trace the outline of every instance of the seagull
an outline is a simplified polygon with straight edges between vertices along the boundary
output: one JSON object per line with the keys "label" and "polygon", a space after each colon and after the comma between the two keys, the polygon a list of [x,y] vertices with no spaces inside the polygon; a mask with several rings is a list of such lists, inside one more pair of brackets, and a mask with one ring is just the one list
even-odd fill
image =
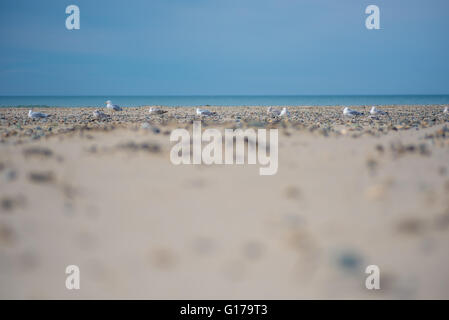
{"label": "seagull", "polygon": [[106,107],[109,109],[111,109],[115,111],[122,111],[122,108],[120,106],[112,104],[110,100],[109,100],[107,101],[106,102]]}
{"label": "seagull", "polygon": [[286,107],[284,107],[280,113],[279,116],[281,117],[285,116],[289,117],[290,116],[290,112],[288,111]]}
{"label": "seagull", "polygon": [[281,111],[280,111],[276,109],[274,109],[270,106],[269,108],[268,106],[267,113],[270,116],[279,116],[281,115]]}
{"label": "seagull", "polygon": [[97,119],[102,119],[107,117],[107,115],[103,112],[99,110],[94,110],[93,113],[94,118]]}
{"label": "seagull", "polygon": [[363,114],[355,110],[353,110],[347,107],[345,107],[343,111],[343,115],[346,116],[358,116]]}
{"label": "seagull", "polygon": [[217,112],[212,112],[208,110],[197,108],[196,109],[196,114],[198,115],[202,115],[209,116],[217,114],[215,113]]}
{"label": "seagull", "polygon": [[33,112],[30,108],[28,115],[29,118],[34,119],[47,118],[48,116],[47,114],[39,112]]}
{"label": "seagull", "polygon": [[447,106],[446,106],[444,110],[443,111],[444,114],[448,114],[449,112],[449,110]]}
{"label": "seagull", "polygon": [[149,113],[154,114],[162,114],[167,113],[167,111],[157,108],[150,107],[149,112]]}
{"label": "seagull", "polygon": [[388,113],[384,111],[378,109],[374,106],[373,106],[370,111],[370,114],[373,115],[388,115]]}

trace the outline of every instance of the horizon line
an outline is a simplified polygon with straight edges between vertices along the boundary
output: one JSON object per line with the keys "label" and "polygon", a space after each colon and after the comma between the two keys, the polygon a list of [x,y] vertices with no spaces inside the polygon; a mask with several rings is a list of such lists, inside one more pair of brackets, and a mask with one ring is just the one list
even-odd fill
{"label": "horizon line", "polygon": [[415,94],[407,94],[400,93],[396,94],[112,94],[110,95],[106,94],[102,94],[94,95],[88,94],[84,95],[80,94],[60,95],[58,94],[54,95],[50,94],[26,95],[0,95],[0,97],[253,97],[257,96],[264,97],[279,97],[283,96],[300,97],[309,97],[320,96],[324,97],[329,96],[351,96],[355,97],[360,96],[370,96],[374,97],[379,96],[449,96],[449,93],[427,94],[423,93]]}

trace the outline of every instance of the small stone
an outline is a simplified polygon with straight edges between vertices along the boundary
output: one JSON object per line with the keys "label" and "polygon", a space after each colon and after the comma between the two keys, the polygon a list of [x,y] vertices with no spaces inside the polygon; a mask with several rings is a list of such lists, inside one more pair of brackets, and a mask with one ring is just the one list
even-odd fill
{"label": "small stone", "polygon": [[423,143],[419,145],[419,151],[421,155],[425,155],[427,156],[431,154],[430,150],[428,149],[427,144],[425,144]]}
{"label": "small stone", "polygon": [[133,142],[130,142],[118,145],[118,148],[133,151],[140,151],[140,150],[149,152],[154,153],[160,152],[160,148],[159,144],[152,142],[137,143]]}
{"label": "small stone", "polygon": [[298,188],[294,186],[288,186],[285,191],[285,196],[289,199],[298,199],[300,196],[300,192],[299,188]]}
{"label": "small stone", "polygon": [[1,206],[3,210],[8,211],[12,209],[14,205],[14,203],[13,199],[9,198],[5,198],[1,199]]}
{"label": "small stone", "polygon": [[2,178],[5,182],[9,182],[15,180],[17,176],[17,172],[11,169],[6,169],[3,174],[2,177]]}
{"label": "small stone", "polygon": [[385,152],[384,151],[384,149],[383,145],[379,144],[377,145],[376,146],[376,150],[381,153]]}
{"label": "small stone", "polygon": [[157,127],[152,126],[151,129],[153,133],[158,134],[160,133],[160,129]]}
{"label": "small stone", "polygon": [[397,226],[397,230],[401,233],[408,234],[418,234],[422,232],[423,232],[425,226],[424,221],[421,220],[417,218],[408,218],[399,222]]}
{"label": "small stone", "polygon": [[248,124],[249,127],[257,127],[264,128],[266,126],[264,122],[254,121],[250,122]]}
{"label": "small stone", "polygon": [[91,145],[93,146],[88,147],[87,152],[91,153],[95,153],[99,150],[97,150],[97,146],[95,145]]}
{"label": "small stone", "polygon": [[362,258],[357,254],[353,252],[344,252],[339,255],[337,260],[338,266],[342,269],[346,271],[354,272],[358,270],[361,264],[362,260]]}
{"label": "small stone", "polygon": [[147,130],[151,130],[153,133],[158,134],[160,133],[160,129],[158,127],[154,126],[153,126],[149,123],[148,122],[144,122],[143,124],[142,122],[141,129]]}
{"label": "small stone", "polygon": [[372,171],[374,171],[377,167],[378,164],[376,160],[372,158],[368,158],[366,163],[368,168]]}
{"label": "small stone", "polygon": [[54,179],[53,173],[49,171],[45,171],[47,172],[33,172],[29,173],[29,178],[32,182],[39,183],[48,183],[53,181]]}
{"label": "small stone", "polygon": [[50,157],[53,155],[53,151],[48,148],[42,147],[30,147],[25,149],[24,150],[23,152],[26,157],[34,156],[49,157]]}

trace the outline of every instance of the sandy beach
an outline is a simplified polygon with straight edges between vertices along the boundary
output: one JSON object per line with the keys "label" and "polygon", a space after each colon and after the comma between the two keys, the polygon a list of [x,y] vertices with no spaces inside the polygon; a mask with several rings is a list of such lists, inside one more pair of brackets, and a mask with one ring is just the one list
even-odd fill
{"label": "sandy beach", "polygon": [[[342,115],[342,107],[289,107],[289,119],[267,116],[265,107],[204,107],[218,114],[201,119],[203,128],[279,128],[279,166],[276,175],[260,176],[257,165],[173,165],[170,160],[170,133],[177,128],[191,129],[193,120],[200,120],[193,107],[159,107],[168,112],[161,115],[149,114],[149,107],[127,108],[120,112],[103,111],[109,116],[101,120],[93,118],[93,108],[41,108],[34,110],[50,114],[48,119],[32,120],[27,117],[28,108],[0,108],[0,299],[92,299],[312,299],[449,299],[449,114],[443,114],[444,105],[380,107],[390,116],[369,117],[369,107],[350,107],[365,114],[359,117],[349,118]],[[69,265],[80,266],[81,290],[67,290],[65,268]],[[367,265],[378,265],[381,273],[380,290],[366,290]]]}

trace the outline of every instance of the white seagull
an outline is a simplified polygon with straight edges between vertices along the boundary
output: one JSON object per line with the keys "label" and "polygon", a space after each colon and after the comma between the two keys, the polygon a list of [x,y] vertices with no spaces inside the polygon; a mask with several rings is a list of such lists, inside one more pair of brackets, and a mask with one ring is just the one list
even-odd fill
{"label": "white seagull", "polygon": [[353,110],[347,107],[346,106],[343,110],[343,115],[346,116],[358,116],[363,114],[355,110]]}
{"label": "white seagull", "polygon": [[102,119],[107,117],[107,115],[103,112],[99,110],[94,110],[93,113],[94,118],[97,119]]}
{"label": "white seagull", "polygon": [[157,108],[151,107],[150,106],[149,113],[154,114],[162,114],[167,113],[167,111]]}
{"label": "white seagull", "polygon": [[197,115],[201,115],[202,117],[202,115],[209,116],[217,114],[215,113],[217,112],[212,112],[208,110],[197,108],[196,109],[196,113]]}
{"label": "white seagull", "polygon": [[373,115],[388,115],[388,113],[384,111],[378,109],[374,106],[373,106],[370,111],[370,114]]}
{"label": "white seagull", "polygon": [[444,114],[448,114],[449,112],[449,110],[447,106],[446,106],[444,110],[443,111]]}
{"label": "white seagull", "polygon": [[288,111],[286,107],[284,107],[280,113],[279,116],[281,117],[285,116],[289,117],[290,116],[290,112]]}
{"label": "white seagull", "polygon": [[270,116],[279,116],[281,115],[281,111],[276,109],[274,109],[270,106],[269,108],[268,106],[267,113]]}
{"label": "white seagull", "polygon": [[120,111],[123,109],[120,106],[112,104],[110,100],[109,100],[107,101],[106,102],[106,107],[109,109],[111,109],[115,111]]}
{"label": "white seagull", "polygon": [[33,112],[30,108],[28,115],[29,118],[34,119],[47,118],[48,116],[47,114],[39,112]]}

